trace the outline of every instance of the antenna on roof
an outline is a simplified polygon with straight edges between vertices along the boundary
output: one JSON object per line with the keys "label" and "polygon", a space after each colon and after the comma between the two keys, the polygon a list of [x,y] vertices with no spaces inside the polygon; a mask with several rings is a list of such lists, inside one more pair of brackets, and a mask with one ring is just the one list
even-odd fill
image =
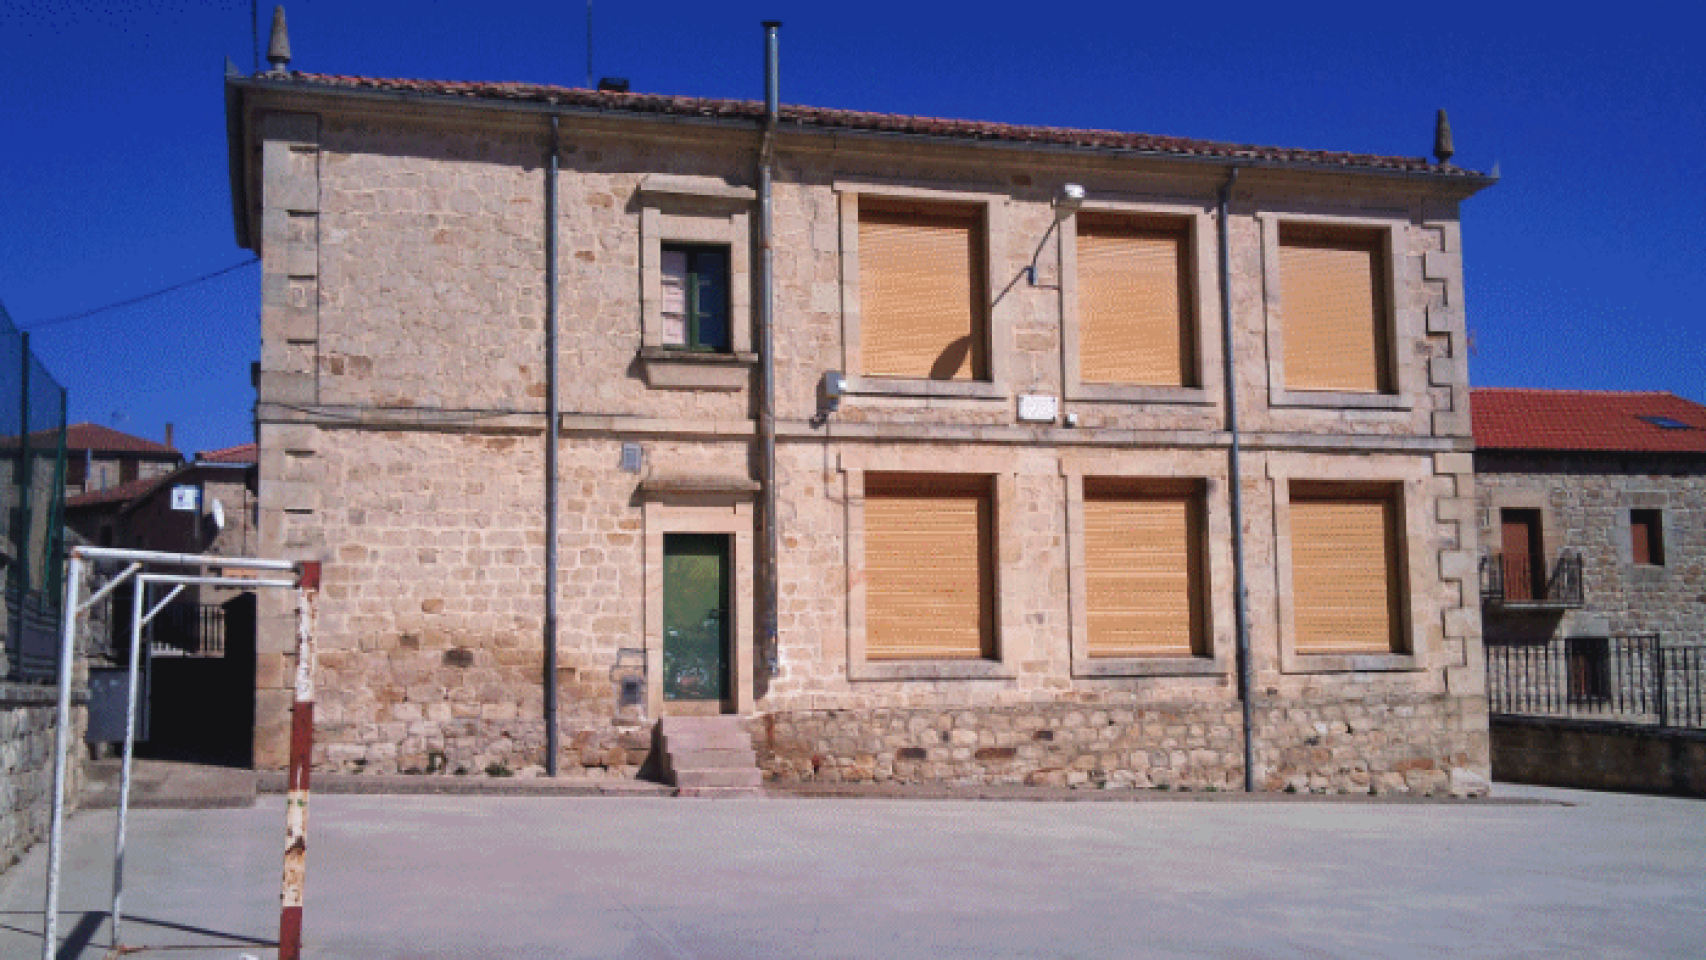
{"label": "antenna on roof", "polygon": [[291,56],[284,9],[281,4],[275,7],[267,56],[270,66],[269,73],[279,75],[287,74]]}
{"label": "antenna on roof", "polygon": [[586,80],[585,87],[590,90],[594,88],[593,71],[593,0],[587,0],[586,11]]}
{"label": "antenna on roof", "polygon": [[260,49],[258,23],[258,0],[250,0],[252,52],[252,59],[251,72],[256,74],[260,72],[259,64],[260,60]]}
{"label": "antenna on roof", "polygon": [[1441,165],[1449,165],[1454,153],[1452,133],[1446,110],[1442,108],[1437,111],[1434,151],[1436,157]]}

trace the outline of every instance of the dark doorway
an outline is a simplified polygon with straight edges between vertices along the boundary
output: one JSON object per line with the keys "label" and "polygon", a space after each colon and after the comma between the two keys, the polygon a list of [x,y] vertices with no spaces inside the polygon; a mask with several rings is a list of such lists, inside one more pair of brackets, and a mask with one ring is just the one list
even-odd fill
{"label": "dark doorway", "polygon": [[137,754],[144,757],[244,768],[252,766],[256,660],[256,595],[245,592],[219,605],[186,603],[165,609],[156,620],[150,646],[149,670],[150,738],[137,746]]}

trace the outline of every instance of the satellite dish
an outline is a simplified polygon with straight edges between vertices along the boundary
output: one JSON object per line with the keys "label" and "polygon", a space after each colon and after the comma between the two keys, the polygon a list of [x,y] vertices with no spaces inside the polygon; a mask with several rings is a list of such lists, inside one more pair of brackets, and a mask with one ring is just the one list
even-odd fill
{"label": "satellite dish", "polygon": [[225,513],[221,501],[216,499],[212,501],[211,510],[212,518],[216,530],[223,530],[225,526]]}

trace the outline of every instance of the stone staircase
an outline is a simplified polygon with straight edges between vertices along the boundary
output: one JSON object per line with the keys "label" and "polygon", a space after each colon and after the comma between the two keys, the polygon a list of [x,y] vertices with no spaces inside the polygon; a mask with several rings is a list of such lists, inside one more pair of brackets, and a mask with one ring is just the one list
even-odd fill
{"label": "stone staircase", "polygon": [[762,774],[758,767],[750,736],[741,718],[732,716],[671,716],[662,719],[657,728],[664,780],[676,786],[678,797],[727,797],[762,796]]}

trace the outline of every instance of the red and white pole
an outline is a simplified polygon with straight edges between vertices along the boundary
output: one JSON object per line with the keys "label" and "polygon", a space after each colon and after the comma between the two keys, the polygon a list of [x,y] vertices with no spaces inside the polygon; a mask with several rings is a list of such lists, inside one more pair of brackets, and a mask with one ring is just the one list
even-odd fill
{"label": "red and white pole", "polygon": [[300,960],[302,921],[306,867],[306,843],[310,761],[313,742],[314,682],[316,661],[315,619],[321,571],[320,562],[301,563],[297,594],[297,658],[292,715],[286,809],[286,845],[283,868],[278,960]]}

